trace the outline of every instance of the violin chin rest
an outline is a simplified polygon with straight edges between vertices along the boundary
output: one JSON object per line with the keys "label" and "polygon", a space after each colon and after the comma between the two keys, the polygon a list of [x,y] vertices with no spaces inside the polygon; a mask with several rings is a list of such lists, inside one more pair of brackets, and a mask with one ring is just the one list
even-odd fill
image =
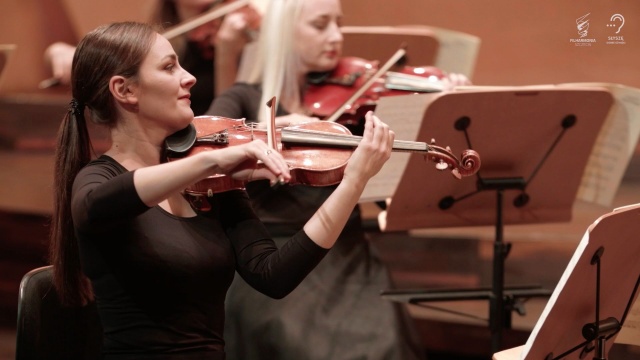
{"label": "violin chin rest", "polygon": [[191,122],[187,127],[183,129],[176,132],[165,139],[165,146],[166,150],[176,154],[180,154],[188,151],[192,148],[196,141],[197,134],[195,126]]}

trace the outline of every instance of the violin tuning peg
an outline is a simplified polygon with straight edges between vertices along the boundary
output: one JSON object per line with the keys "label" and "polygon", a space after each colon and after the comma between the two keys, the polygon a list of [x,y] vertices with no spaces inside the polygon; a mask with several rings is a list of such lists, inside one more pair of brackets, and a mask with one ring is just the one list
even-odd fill
{"label": "violin tuning peg", "polygon": [[446,146],[446,151],[451,152],[451,150],[450,146]]}
{"label": "violin tuning peg", "polygon": [[437,170],[439,170],[441,171],[446,169],[450,166],[447,163],[442,160],[441,160],[437,162],[435,166]]}
{"label": "violin tuning peg", "polygon": [[435,145],[436,143],[436,141],[433,137],[430,142],[431,145]]}

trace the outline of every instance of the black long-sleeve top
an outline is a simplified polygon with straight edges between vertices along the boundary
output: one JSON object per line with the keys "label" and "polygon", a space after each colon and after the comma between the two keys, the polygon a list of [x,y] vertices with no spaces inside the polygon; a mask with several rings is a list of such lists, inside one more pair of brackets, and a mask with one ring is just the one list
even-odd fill
{"label": "black long-sleeve top", "polygon": [[245,191],[231,191],[215,195],[211,202],[214,208],[209,212],[186,218],[174,216],[158,206],[148,207],[140,200],[133,183],[133,172],[128,171],[113,159],[103,155],[81,170],[74,183],[72,198],[72,214],[78,240],[83,271],[91,279],[104,332],[103,352],[106,359],[223,359],[224,300],[235,270],[257,290],[276,298],[285,296],[311,271],[327,252],[316,244],[300,229],[287,244],[278,250],[251,207]]}

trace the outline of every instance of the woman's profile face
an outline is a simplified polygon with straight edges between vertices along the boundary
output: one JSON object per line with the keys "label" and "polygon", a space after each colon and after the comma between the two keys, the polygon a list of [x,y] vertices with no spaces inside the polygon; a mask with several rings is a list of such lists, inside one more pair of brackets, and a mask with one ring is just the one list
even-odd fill
{"label": "woman's profile face", "polygon": [[295,35],[294,48],[300,57],[304,72],[319,71],[327,71],[332,69],[336,66],[341,55],[343,38],[340,30],[342,15],[341,5],[339,0],[306,0],[303,2],[299,20],[295,28]]}
{"label": "woman's profile face", "polygon": [[187,126],[192,120],[194,115],[190,105],[190,89],[196,82],[195,78],[180,66],[176,53],[167,39],[158,34],[149,52],[143,61],[140,68],[137,81],[130,87],[137,99],[138,118],[143,119],[149,119],[154,122],[158,122],[169,131],[177,131]]}

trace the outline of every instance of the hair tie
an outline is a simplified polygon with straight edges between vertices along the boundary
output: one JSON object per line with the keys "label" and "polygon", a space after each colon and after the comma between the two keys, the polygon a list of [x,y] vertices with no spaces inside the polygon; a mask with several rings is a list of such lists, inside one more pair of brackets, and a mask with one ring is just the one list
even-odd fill
{"label": "hair tie", "polygon": [[79,115],[83,114],[84,110],[84,103],[81,102],[74,98],[73,97],[69,105],[69,111],[75,115]]}

